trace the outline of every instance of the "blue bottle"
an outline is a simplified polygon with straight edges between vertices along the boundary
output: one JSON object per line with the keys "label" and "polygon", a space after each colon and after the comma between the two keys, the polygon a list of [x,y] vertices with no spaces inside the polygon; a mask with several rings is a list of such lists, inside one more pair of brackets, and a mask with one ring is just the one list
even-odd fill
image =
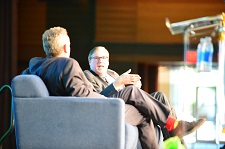
{"label": "blue bottle", "polygon": [[212,38],[210,37],[205,37],[206,43],[205,58],[206,66],[205,67],[205,71],[211,71],[212,70],[213,58],[213,54],[214,50],[212,42]]}
{"label": "blue bottle", "polygon": [[202,49],[203,44],[205,39],[204,38],[200,38],[200,41],[197,47],[197,61],[196,66],[198,71],[203,71],[204,69],[204,56],[205,52],[203,47]]}
{"label": "blue bottle", "polygon": [[202,38],[200,39],[200,43],[198,44],[197,51],[197,70],[201,72],[204,71],[202,72],[210,71],[212,70],[212,66],[213,52],[214,51],[212,42],[212,38],[207,36],[208,37]]}

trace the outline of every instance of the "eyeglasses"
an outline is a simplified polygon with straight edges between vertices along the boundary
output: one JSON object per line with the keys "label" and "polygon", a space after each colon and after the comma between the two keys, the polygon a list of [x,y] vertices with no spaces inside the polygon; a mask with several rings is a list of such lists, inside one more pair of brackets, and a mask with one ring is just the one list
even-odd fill
{"label": "eyeglasses", "polygon": [[90,59],[95,59],[93,60],[99,61],[100,59],[103,60],[108,60],[109,57],[108,56],[104,56],[100,57],[96,56],[94,57],[90,57]]}

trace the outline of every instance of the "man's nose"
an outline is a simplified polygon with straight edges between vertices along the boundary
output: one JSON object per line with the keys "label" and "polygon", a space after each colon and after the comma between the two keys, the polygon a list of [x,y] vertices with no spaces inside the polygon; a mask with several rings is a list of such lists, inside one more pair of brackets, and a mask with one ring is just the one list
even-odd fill
{"label": "man's nose", "polygon": [[99,62],[104,62],[104,59],[103,58],[99,58],[98,61]]}

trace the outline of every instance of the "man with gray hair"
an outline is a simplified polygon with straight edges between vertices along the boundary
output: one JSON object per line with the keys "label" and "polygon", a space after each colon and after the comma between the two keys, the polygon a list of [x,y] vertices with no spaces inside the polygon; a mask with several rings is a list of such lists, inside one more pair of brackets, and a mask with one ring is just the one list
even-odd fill
{"label": "man with gray hair", "polygon": [[[185,143],[182,137],[183,135],[179,135],[175,133],[166,127],[162,126],[159,121],[161,117],[165,117],[163,115],[167,114],[168,111],[160,110],[156,110],[158,117],[153,117],[154,113],[150,118],[146,112],[135,103],[139,102],[140,98],[144,98],[146,102],[154,102],[150,104],[152,104],[159,109],[162,104],[168,108],[169,110],[170,115],[168,119],[172,118],[175,119],[177,118],[174,108],[166,97],[162,92],[155,92],[150,94],[140,89],[142,84],[141,85],[140,76],[136,74],[130,74],[131,69],[119,76],[114,70],[108,69],[109,63],[109,53],[106,48],[101,46],[97,46],[90,51],[88,56],[88,60],[90,68],[90,70],[85,70],[84,72],[87,78],[93,85],[98,92],[103,95],[107,97],[111,97],[128,98],[137,97],[137,99],[133,101],[132,105],[144,116],[145,120],[138,124],[140,140],[142,147],[147,149],[152,148],[157,148],[158,146],[157,141],[154,130],[154,125],[160,125],[162,130],[164,136],[164,140],[165,140],[172,136],[177,135],[180,137],[181,141],[185,147]],[[189,132],[191,130],[188,134],[192,132],[198,128],[205,120],[200,120],[201,121],[199,124],[195,123],[191,129],[187,128]],[[126,92],[128,97],[121,96],[120,94],[123,90],[127,90]],[[128,90],[126,89],[132,87],[133,85],[133,89]]]}

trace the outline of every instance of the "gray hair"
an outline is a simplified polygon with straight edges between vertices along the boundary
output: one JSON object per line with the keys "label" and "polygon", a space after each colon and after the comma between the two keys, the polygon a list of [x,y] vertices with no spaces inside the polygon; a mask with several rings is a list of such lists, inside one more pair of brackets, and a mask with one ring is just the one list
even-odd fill
{"label": "gray hair", "polygon": [[68,34],[66,29],[61,27],[54,27],[45,31],[42,36],[42,41],[43,47],[47,57],[53,57],[58,55],[62,52],[62,48],[64,44],[65,45],[67,41],[66,42],[65,37],[69,39]]}
{"label": "gray hair", "polygon": [[89,53],[88,56],[88,60],[90,60],[92,55],[94,55],[92,54],[96,52],[94,51],[96,51],[100,48],[104,48],[108,53],[108,51],[105,47],[101,46],[96,46],[98,47],[94,47]]}

